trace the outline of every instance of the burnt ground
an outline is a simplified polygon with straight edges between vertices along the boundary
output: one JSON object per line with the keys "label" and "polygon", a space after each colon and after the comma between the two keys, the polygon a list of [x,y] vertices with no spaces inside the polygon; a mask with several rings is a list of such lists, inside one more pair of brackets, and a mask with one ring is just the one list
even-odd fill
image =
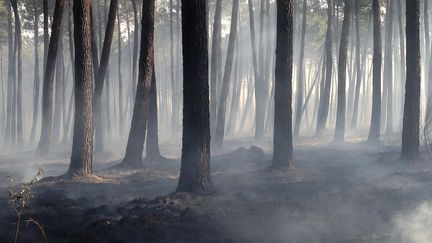
{"label": "burnt ground", "polygon": [[[93,181],[74,182],[50,179],[38,182],[32,192],[33,196],[24,212],[23,219],[33,218],[43,225],[49,242],[347,242],[429,242],[432,237],[432,165],[426,161],[409,163],[397,160],[400,144],[389,142],[378,145],[368,145],[353,139],[343,144],[324,143],[310,139],[300,142],[295,146],[296,168],[290,171],[270,172],[265,170],[271,159],[269,148],[250,147],[247,142],[227,143],[231,149],[212,156],[212,175],[215,192],[205,196],[198,196],[182,193],[172,193],[176,187],[180,163],[177,159],[158,161],[146,161],[144,169],[129,171],[110,170],[117,163],[120,156],[114,153],[98,156],[95,166],[96,174],[102,179]],[[68,151],[59,152],[43,160],[34,159],[30,149],[19,156],[6,153],[0,157],[0,189],[5,192],[0,194],[0,242],[14,242],[16,216],[8,201],[7,190],[16,189],[18,182],[30,180],[40,166],[46,170],[44,176],[62,175],[68,167]],[[32,223],[28,227],[23,222],[19,242],[44,242],[40,232]],[[161,145],[161,152],[177,157],[172,145]],[[15,181],[9,182],[7,175],[15,175]]]}

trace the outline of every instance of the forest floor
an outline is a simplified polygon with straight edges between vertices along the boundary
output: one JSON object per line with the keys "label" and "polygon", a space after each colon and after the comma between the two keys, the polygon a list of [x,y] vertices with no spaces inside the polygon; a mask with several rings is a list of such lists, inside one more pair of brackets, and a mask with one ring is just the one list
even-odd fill
{"label": "forest floor", "polygon": [[[23,221],[31,218],[42,224],[49,242],[284,242],[338,242],[342,243],[367,242],[429,242],[432,237],[432,164],[427,162],[409,163],[398,160],[400,144],[389,142],[378,145],[368,145],[354,138],[343,144],[337,144],[306,139],[295,144],[295,170],[276,173],[264,170],[271,159],[269,146],[250,147],[250,142],[227,142],[225,146],[236,149],[223,151],[212,156],[212,176],[215,192],[206,196],[195,196],[183,193],[174,193],[178,178],[180,163],[178,159],[159,161],[146,161],[143,170],[121,171],[108,169],[119,162],[120,155],[108,154],[96,157],[95,172],[102,180],[95,182],[71,182],[59,180],[48,180],[37,182],[32,192],[33,196],[24,210]],[[32,152],[22,152],[19,156],[5,152],[0,157],[0,211],[0,242],[13,242],[15,236],[16,214],[9,204],[7,190],[18,190],[17,182],[30,181],[40,167],[44,168],[46,176],[60,175],[68,170],[68,153],[64,149],[44,160],[34,159]],[[34,225],[22,223],[20,233],[20,242],[44,242],[40,232]],[[178,157],[178,145],[161,145],[162,154],[170,154],[173,158]]]}

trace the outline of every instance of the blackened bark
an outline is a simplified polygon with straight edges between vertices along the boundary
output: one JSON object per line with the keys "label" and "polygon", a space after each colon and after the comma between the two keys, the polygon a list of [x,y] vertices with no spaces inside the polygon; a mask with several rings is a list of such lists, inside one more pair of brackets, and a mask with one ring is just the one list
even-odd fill
{"label": "blackened bark", "polygon": [[332,79],[333,65],[333,28],[334,24],[333,17],[333,0],[327,0],[328,9],[327,10],[328,19],[327,20],[327,31],[325,43],[326,53],[326,64],[325,79],[322,94],[320,100],[318,111],[317,122],[316,136],[322,136],[325,129],[326,124],[328,116],[329,108],[330,96]]}
{"label": "blackened bark", "polygon": [[109,9],[107,27],[105,33],[102,51],[97,76],[96,74],[95,87],[93,101],[94,102],[93,106],[95,123],[95,148],[96,152],[103,152],[103,140],[102,117],[101,111],[102,103],[102,93],[107,70],[110,57],[111,46],[115,23],[118,1],[116,0],[111,0]]}
{"label": "blackened bark", "polygon": [[53,109],[53,97],[54,75],[56,63],[57,52],[61,29],[62,15],[64,7],[64,0],[56,0],[52,29],[48,52],[47,59],[46,67],[44,77],[43,87],[42,106],[42,127],[40,140],[38,145],[37,152],[39,155],[43,155],[47,153],[50,145],[52,129]]}
{"label": "blackened bark", "polygon": [[183,94],[184,98],[183,113],[183,127],[182,150],[180,176],[177,191],[182,191],[200,193],[208,192],[212,188],[212,184],[210,170],[210,143],[209,100],[208,65],[208,40],[206,20],[206,1],[200,0],[183,0],[181,10],[182,10],[183,50],[183,65],[184,85]]}
{"label": "blackened bark", "polygon": [[142,30],[138,81],[131,127],[127,144],[126,153],[121,166],[133,167],[137,167],[141,165],[142,157],[144,146],[148,116],[150,91],[152,82],[154,59],[154,8],[155,4],[154,0],[144,1],[142,16]]}
{"label": "blackened bark", "polygon": [[277,26],[276,49],[275,89],[275,104],[274,127],[274,145],[273,158],[271,168],[276,169],[282,167],[292,167],[294,162],[293,155],[292,130],[292,67],[293,45],[293,19],[292,0],[277,0]]}
{"label": "blackened bark", "polygon": [[237,36],[238,11],[239,7],[239,0],[233,0],[230,33],[227,54],[225,65],[225,69],[223,79],[221,93],[219,100],[217,118],[217,123],[215,135],[214,145],[219,148],[223,147],[223,143],[225,132],[225,124],[227,100],[230,86],[233,62],[235,43]]}
{"label": "blackened bark", "polygon": [[411,160],[419,158],[419,128],[420,106],[421,69],[420,58],[420,13],[419,0],[406,0],[406,56],[407,70],[406,87],[404,111],[402,139],[402,152],[401,157],[404,159]]}
{"label": "blackened bark", "polygon": [[91,0],[74,0],[73,6],[74,22],[75,61],[75,118],[72,149],[71,161],[68,172],[68,176],[81,175],[85,175],[92,174],[93,150],[93,93],[92,70],[91,37]]}
{"label": "blackened bark", "polygon": [[349,43],[350,26],[353,0],[345,0],[344,18],[342,28],[339,54],[338,73],[338,91],[337,112],[336,125],[335,136],[334,140],[338,142],[344,141],[345,131],[346,109],[346,89],[347,57],[348,41]]}

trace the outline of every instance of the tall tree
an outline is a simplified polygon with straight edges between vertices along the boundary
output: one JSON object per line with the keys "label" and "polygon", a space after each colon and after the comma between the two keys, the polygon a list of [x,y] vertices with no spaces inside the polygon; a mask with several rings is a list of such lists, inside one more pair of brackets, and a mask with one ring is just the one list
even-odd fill
{"label": "tall tree", "polygon": [[157,94],[156,75],[155,70],[153,65],[153,70],[151,83],[149,103],[147,124],[148,128],[147,130],[146,151],[146,160],[151,161],[159,161],[163,158],[160,153],[159,145],[158,130],[158,109],[157,98],[158,100]]}
{"label": "tall tree", "polygon": [[380,135],[381,111],[381,82],[382,60],[382,47],[381,12],[380,14],[381,5],[380,0],[373,0],[372,4],[373,18],[373,37],[374,41],[373,54],[373,85],[372,108],[372,114],[369,135],[368,140],[371,142],[375,142],[379,141]]}
{"label": "tall tree", "polygon": [[121,166],[130,167],[137,167],[141,166],[147,125],[149,105],[149,100],[152,81],[154,58],[154,9],[155,5],[154,0],[143,1],[142,22],[141,44],[137,90],[135,100],[134,109],[130,131],[126,149],[126,153]]}
{"label": "tall tree", "polygon": [[338,87],[337,91],[338,95],[337,104],[337,113],[335,135],[334,141],[344,141],[345,131],[346,109],[346,84],[347,62],[347,54],[350,31],[351,19],[352,8],[353,4],[353,0],[345,0],[344,17],[342,27],[342,31],[341,35],[339,55],[338,72]]}
{"label": "tall tree", "polygon": [[118,96],[119,94],[118,102],[118,106],[119,126],[119,132],[121,136],[123,133],[124,122],[123,103],[123,87],[122,68],[122,64],[121,66],[122,60],[122,43],[121,26],[120,11],[120,7],[118,7],[117,12],[117,19],[118,45]]}
{"label": "tall tree", "polygon": [[307,15],[307,0],[303,0],[302,28],[301,30],[300,53],[298,70],[297,85],[297,103],[295,120],[294,133],[294,137],[298,137],[300,133],[301,124],[302,116],[302,111],[304,96],[304,81],[305,83],[304,74],[304,61],[305,43],[305,39],[307,19],[306,17]]}
{"label": "tall tree", "polygon": [[226,108],[232,72],[235,43],[237,36],[238,11],[239,7],[239,0],[233,0],[231,22],[230,33],[226,60],[221,92],[219,100],[217,118],[217,122],[215,136],[214,145],[220,148],[223,146],[223,142],[225,133]]}
{"label": "tall tree", "polygon": [[275,105],[274,128],[274,145],[273,158],[271,168],[276,169],[283,167],[288,167],[293,166],[294,161],[293,156],[292,129],[292,67],[293,45],[293,19],[292,0],[277,0],[277,26],[276,49],[275,89]]}
{"label": "tall tree", "polygon": [[109,10],[107,24],[100,61],[100,62],[95,82],[95,87],[93,100],[94,104],[93,105],[95,124],[95,130],[96,134],[95,139],[95,149],[97,153],[103,151],[103,140],[102,117],[101,109],[102,105],[102,93],[104,85],[104,81],[106,77],[107,70],[110,58],[111,44],[114,31],[118,0],[111,0]]}
{"label": "tall tree", "polygon": [[316,135],[318,136],[322,136],[325,129],[326,124],[328,116],[329,108],[330,96],[332,80],[333,64],[333,30],[334,26],[333,15],[333,0],[327,0],[327,6],[328,4],[327,13],[327,30],[325,43],[326,55],[325,53],[326,59],[326,63],[325,78],[320,100],[318,111]]}
{"label": "tall tree", "polygon": [[206,0],[183,0],[181,8],[182,12],[183,66],[184,85],[183,94],[184,98],[183,113],[183,129],[182,148],[180,176],[177,191],[195,192],[200,193],[208,192],[212,188],[212,184],[210,170],[210,143],[209,100],[208,63],[208,34],[206,22]]}
{"label": "tall tree", "polygon": [[[359,98],[362,78],[361,52],[361,48],[360,25],[360,21],[359,16],[360,10],[359,1],[354,1],[354,11],[356,31],[355,35],[356,37],[356,41],[355,62],[356,68],[355,89],[354,98],[353,111],[351,123],[351,128],[356,128],[357,125],[358,115]],[[369,31],[369,23],[368,25],[368,33]],[[366,45],[363,49],[367,49]]]}
{"label": "tall tree", "polygon": [[[217,84],[218,76],[217,78],[218,70],[218,63],[218,59],[219,55],[218,51],[221,47],[221,26],[222,4],[222,0],[216,0],[216,6],[214,20],[212,40],[211,58],[210,89],[210,111],[211,121],[217,121]],[[211,130],[212,134],[215,132],[216,122],[211,122],[210,127],[211,125]]]}
{"label": "tall tree", "polygon": [[421,68],[420,59],[421,58],[420,51],[420,5],[419,0],[406,0],[406,56],[407,70],[405,99],[402,138],[402,149],[401,158],[409,160],[417,159],[419,156],[419,129],[420,107]]}
{"label": "tall tree", "polygon": [[393,22],[394,6],[393,1],[388,1],[387,5],[386,22],[385,44],[384,63],[384,76],[383,83],[384,81],[383,99],[383,103],[384,107],[382,109],[381,119],[384,124],[385,121],[386,134],[390,136],[393,131],[393,83]]}
{"label": "tall tree", "polygon": [[77,176],[84,176],[92,174],[93,150],[93,93],[92,70],[91,37],[91,0],[74,0],[73,4],[74,26],[75,58],[75,119],[73,137],[71,160],[67,175],[72,177]]}
{"label": "tall tree", "polygon": [[41,135],[38,146],[37,151],[38,154],[43,155],[47,153],[50,145],[52,129],[53,113],[53,97],[54,75],[56,63],[57,51],[59,42],[61,27],[62,17],[64,6],[64,0],[56,0],[53,22],[47,57],[46,67],[45,69],[43,86],[42,103],[42,124]]}
{"label": "tall tree", "polygon": [[17,55],[17,75],[16,98],[16,114],[17,144],[20,145],[23,143],[23,115],[22,106],[23,108],[22,101],[22,81],[23,77],[22,68],[22,42],[21,25],[21,21],[19,13],[17,0],[11,0],[13,12],[14,12],[15,28],[15,42],[14,51]]}
{"label": "tall tree", "polygon": [[38,0],[33,0],[34,14],[34,55],[35,60],[34,67],[34,76],[33,99],[33,107],[32,124],[30,138],[31,144],[34,140],[36,131],[38,123],[39,109],[40,84],[39,51],[39,21]]}

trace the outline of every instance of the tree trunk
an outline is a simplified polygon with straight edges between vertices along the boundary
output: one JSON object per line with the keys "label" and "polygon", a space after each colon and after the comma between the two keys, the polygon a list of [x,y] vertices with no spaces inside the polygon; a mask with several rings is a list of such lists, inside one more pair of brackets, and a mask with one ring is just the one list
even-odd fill
{"label": "tree trunk", "polygon": [[223,142],[225,133],[225,124],[226,110],[227,100],[228,96],[232,70],[234,53],[235,43],[237,36],[238,11],[239,7],[239,0],[233,0],[232,12],[230,32],[227,54],[225,65],[225,69],[224,73],[222,86],[221,93],[218,106],[217,121],[214,144],[216,147],[220,148],[223,146]]}
{"label": "tree trunk", "polygon": [[325,43],[326,47],[326,75],[318,110],[317,123],[316,136],[322,136],[324,132],[327,121],[329,109],[330,93],[331,89],[333,66],[333,23],[333,0],[327,0],[328,9],[327,10],[328,19],[327,22],[327,31]]}
{"label": "tree trunk", "polygon": [[210,170],[210,143],[209,100],[208,65],[208,40],[206,21],[206,1],[198,0],[183,0],[181,10],[182,10],[183,50],[183,67],[184,85],[183,94],[184,98],[183,117],[183,131],[181,165],[180,176],[177,191],[201,193],[211,191],[212,185]]}
{"label": "tree trunk", "polygon": [[103,140],[102,117],[101,109],[102,107],[102,93],[107,70],[110,57],[111,46],[112,40],[115,24],[115,19],[117,10],[118,2],[117,0],[111,0],[108,17],[107,27],[105,32],[105,36],[101,55],[100,62],[95,82],[95,87],[93,100],[94,104],[93,105],[95,124],[94,128],[96,132],[95,141],[96,139],[95,148],[96,152],[103,152]]}
{"label": "tree trunk", "polygon": [[159,161],[162,157],[160,153],[159,145],[158,132],[158,106],[157,101],[158,97],[157,92],[156,78],[155,69],[153,65],[153,70],[151,84],[150,92],[148,116],[147,126],[148,126],[147,132],[146,151],[146,160],[153,161]]}
{"label": "tree trunk", "polygon": [[[62,96],[61,89],[62,91],[63,67],[63,42],[62,37],[60,37],[59,42],[58,50],[56,59],[55,78],[54,91],[55,89],[54,100],[54,104],[53,125],[53,129],[52,138],[54,142],[58,142],[60,138],[61,123],[62,103]],[[62,30],[59,35],[62,36]]]}
{"label": "tree trunk", "polygon": [[39,109],[40,76],[39,63],[39,47],[38,49],[39,43],[39,16],[38,5],[37,0],[33,0],[34,8],[34,53],[35,57],[34,74],[34,78],[33,101],[33,108],[32,125],[30,137],[30,143],[33,143],[38,123]]}
{"label": "tree trunk", "polygon": [[15,43],[14,52],[17,53],[17,76],[16,99],[16,109],[17,115],[16,113],[17,144],[22,146],[23,142],[23,122],[22,99],[22,47],[21,26],[21,22],[19,13],[18,9],[17,0],[11,0],[13,12],[14,12],[15,26]]}
{"label": "tree trunk", "polygon": [[150,91],[152,82],[154,59],[154,8],[155,4],[153,0],[144,1],[143,7],[142,22],[141,44],[138,81],[131,127],[127,144],[126,153],[121,166],[133,167],[137,167],[141,165],[142,157],[144,146],[148,116]]}
{"label": "tree trunk", "polygon": [[13,50],[13,44],[14,42],[12,26],[11,5],[10,1],[7,1],[8,31],[8,74],[7,97],[7,110],[6,129],[6,133],[5,138],[6,142],[11,143],[13,134],[12,133],[12,125],[15,121],[12,116],[12,108],[13,110],[12,101],[13,97],[12,88],[14,81],[15,83],[14,76],[14,65],[15,61],[14,58],[15,56]]}
{"label": "tree trunk", "polygon": [[386,120],[386,135],[388,136],[393,133],[393,29],[394,1],[390,1],[388,7],[388,19],[386,31],[386,41],[385,39],[386,47],[385,52],[384,81],[387,85],[386,91],[387,95]]}
{"label": "tree trunk", "polygon": [[119,133],[121,137],[123,135],[124,127],[123,103],[123,89],[122,68],[122,64],[121,66],[122,58],[122,47],[121,26],[120,14],[120,10],[118,7],[117,12],[117,16],[118,22],[117,26],[118,32],[118,79],[118,89],[119,99],[118,106],[119,126]]}
{"label": "tree trunk", "polygon": [[275,169],[282,167],[292,167],[294,162],[293,155],[292,130],[292,67],[293,45],[293,21],[292,0],[277,0],[277,26],[276,49],[275,89],[275,104],[274,127],[274,145],[273,158],[271,167]]}
{"label": "tree trunk", "polygon": [[347,62],[347,53],[350,31],[350,26],[353,0],[345,0],[345,4],[344,17],[341,36],[339,55],[338,72],[338,89],[337,114],[336,123],[335,136],[334,141],[339,142],[344,141],[345,133],[346,107],[346,84]]}
{"label": "tree trunk", "polygon": [[373,61],[373,85],[372,108],[372,114],[369,135],[368,140],[371,142],[375,142],[379,141],[380,134],[381,112],[381,79],[382,61],[382,57],[381,22],[381,18],[380,14],[381,4],[379,0],[373,0],[372,4],[373,18],[373,36],[374,40]]}
{"label": "tree trunk", "polygon": [[214,134],[216,128],[217,112],[217,91],[218,67],[218,51],[221,47],[221,24],[222,4],[222,0],[216,0],[216,6],[214,20],[213,32],[212,39],[213,37],[212,44],[211,58],[210,89],[210,107],[211,125],[210,123],[211,129],[211,133]]}
{"label": "tree trunk", "polygon": [[409,160],[413,160],[419,158],[419,128],[420,106],[421,71],[420,56],[420,13],[419,0],[407,0],[406,5],[406,51],[407,74],[403,123],[402,142],[402,151],[401,158]]}
{"label": "tree trunk", "polygon": [[138,47],[139,39],[139,31],[138,12],[138,8],[136,2],[136,0],[131,0],[133,9],[134,22],[134,26],[133,41],[134,39],[133,46],[133,52],[132,63],[133,61],[132,68],[132,81],[133,95],[137,94],[136,93],[137,77],[138,52],[139,45]]}
{"label": "tree trunk", "polygon": [[91,0],[74,0],[73,8],[74,20],[75,65],[75,118],[71,160],[68,172],[69,176],[92,174],[93,150],[93,96],[91,38]]}
{"label": "tree trunk", "polygon": [[305,83],[304,74],[304,56],[305,42],[306,24],[307,18],[306,20],[307,12],[307,0],[303,0],[303,5],[302,26],[301,35],[299,64],[298,68],[297,91],[297,106],[296,111],[294,133],[294,137],[299,137],[301,126],[302,113],[302,109],[304,97],[304,81]]}
{"label": "tree trunk", "polygon": [[[406,51],[405,38],[404,23],[403,19],[404,13],[402,5],[402,0],[396,0],[396,1],[398,12],[399,33],[399,41],[400,47],[399,45],[400,55],[400,68],[399,66],[400,71],[401,83],[400,82],[401,87],[400,102],[401,103],[400,108],[400,114],[403,114],[404,104],[404,92],[406,73],[406,60],[405,49]],[[399,127],[401,127],[402,122],[403,118],[399,120]]]}
{"label": "tree trunk", "polygon": [[53,94],[54,78],[54,74],[56,63],[57,51],[59,42],[61,27],[63,8],[64,10],[64,0],[56,0],[56,3],[54,13],[54,17],[52,27],[51,37],[49,45],[48,53],[43,85],[42,108],[42,124],[41,135],[37,150],[38,155],[43,155],[47,153],[50,145],[52,129],[53,113]]}

